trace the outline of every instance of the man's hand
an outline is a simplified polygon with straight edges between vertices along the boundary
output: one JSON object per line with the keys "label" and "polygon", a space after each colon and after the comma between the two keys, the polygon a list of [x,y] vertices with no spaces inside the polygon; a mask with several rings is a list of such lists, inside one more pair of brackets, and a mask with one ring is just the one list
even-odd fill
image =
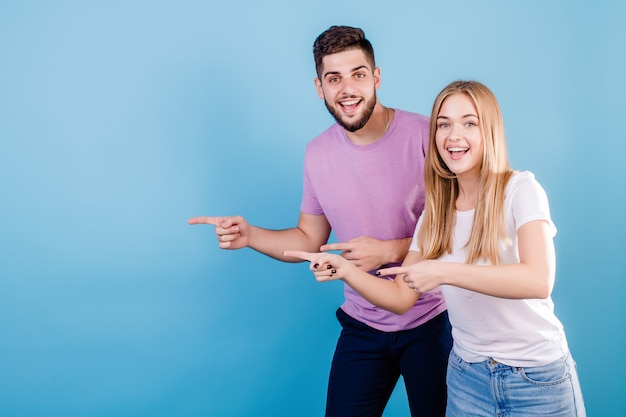
{"label": "man's hand", "polygon": [[239,216],[217,217],[201,216],[191,218],[187,221],[190,225],[203,224],[208,224],[216,226],[215,231],[219,244],[219,248],[232,250],[242,248],[248,246],[249,242],[250,226],[243,217]]}
{"label": "man's hand", "polygon": [[385,241],[365,236],[362,236],[351,240],[346,243],[336,243],[323,245],[319,250],[323,252],[337,250],[342,251],[341,256],[350,261],[357,267],[366,272],[376,269],[385,264],[396,261],[401,261],[406,253],[410,239],[394,240]]}

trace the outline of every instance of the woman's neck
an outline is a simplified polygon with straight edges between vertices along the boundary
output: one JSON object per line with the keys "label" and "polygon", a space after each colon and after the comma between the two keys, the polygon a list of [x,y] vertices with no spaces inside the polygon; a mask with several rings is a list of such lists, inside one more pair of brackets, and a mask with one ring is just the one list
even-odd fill
{"label": "woman's neck", "polygon": [[465,177],[461,178],[456,178],[459,186],[459,192],[455,204],[456,210],[463,211],[467,211],[476,208],[478,197],[478,193],[480,181],[480,176],[475,176],[472,178]]}

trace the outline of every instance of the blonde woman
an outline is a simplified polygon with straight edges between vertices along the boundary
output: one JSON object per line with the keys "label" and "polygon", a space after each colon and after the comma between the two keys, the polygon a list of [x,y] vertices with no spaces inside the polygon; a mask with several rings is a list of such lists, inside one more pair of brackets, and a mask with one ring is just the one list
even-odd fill
{"label": "blonde woman", "polygon": [[417,224],[412,246],[402,266],[378,270],[379,278],[364,274],[338,255],[289,251],[284,254],[311,260],[311,268],[319,281],[341,279],[374,304],[399,314],[406,310],[424,293],[439,288],[443,292],[448,308],[454,342],[449,360],[447,377],[448,393],[447,416],[586,416],[575,364],[570,354],[562,324],[555,315],[551,294],[555,279],[555,253],[553,239],[556,229],[551,219],[547,195],[532,173],[513,171],[509,165],[501,113],[496,98],[487,87],[477,81],[457,81],[448,85],[437,97],[433,106],[424,177],[426,193],[425,209]]}

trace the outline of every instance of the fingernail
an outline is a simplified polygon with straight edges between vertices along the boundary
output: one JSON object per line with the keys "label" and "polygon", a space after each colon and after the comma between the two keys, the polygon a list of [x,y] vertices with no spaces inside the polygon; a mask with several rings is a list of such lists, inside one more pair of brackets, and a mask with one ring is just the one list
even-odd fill
{"label": "fingernail", "polygon": [[327,264],[327,269],[331,269],[332,267],[333,266],[329,264],[328,266]]}
{"label": "fingernail", "polygon": [[334,270],[333,268],[331,271],[331,274],[335,274],[336,272],[335,268]]}
{"label": "fingernail", "polygon": [[319,263],[316,263],[312,266],[317,269],[319,267]]}
{"label": "fingernail", "polygon": [[378,276],[382,275],[381,274],[381,272],[380,271],[376,271],[375,275],[376,274]]}

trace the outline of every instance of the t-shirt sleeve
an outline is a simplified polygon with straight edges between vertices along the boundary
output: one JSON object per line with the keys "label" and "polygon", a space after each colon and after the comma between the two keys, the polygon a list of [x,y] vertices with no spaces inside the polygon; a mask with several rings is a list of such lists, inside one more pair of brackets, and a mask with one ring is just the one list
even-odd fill
{"label": "t-shirt sleeve", "polygon": [[300,211],[307,214],[314,215],[320,215],[325,214],[316,196],[315,191],[310,179],[308,161],[305,156],[303,178],[303,190],[302,199],[300,207]]}
{"label": "t-shirt sleeve", "polygon": [[556,236],[556,227],[551,218],[548,198],[544,189],[535,178],[533,174],[528,171],[524,171],[515,175],[511,180],[510,189],[510,205],[515,223],[515,229],[518,230],[523,225],[531,221],[542,220],[547,222],[551,230],[551,237]]}

